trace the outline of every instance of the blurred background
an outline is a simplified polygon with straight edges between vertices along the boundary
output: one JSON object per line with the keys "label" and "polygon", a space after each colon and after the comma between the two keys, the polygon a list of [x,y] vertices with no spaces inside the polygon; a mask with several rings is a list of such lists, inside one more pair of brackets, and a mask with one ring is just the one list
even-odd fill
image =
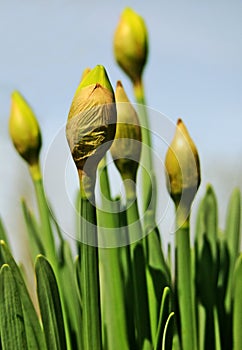
{"label": "blurred background", "polygon": [[[124,74],[115,63],[112,50],[113,33],[119,20],[120,13],[127,6],[131,7],[145,19],[149,35],[149,58],[144,74],[147,104],[151,108],[168,117],[173,124],[179,116],[183,119],[199,150],[202,173],[202,183],[194,207],[204,193],[207,183],[213,183],[219,202],[219,226],[224,227],[226,208],[229,196],[236,185],[242,189],[242,50],[242,1],[236,0],[230,2],[222,0],[187,1],[116,1],[38,0],[0,1],[0,177],[0,214],[10,235],[10,241],[15,245],[17,257],[22,257],[26,249],[20,204],[21,197],[26,197],[30,207],[35,208],[33,189],[26,165],[15,152],[8,135],[8,122],[11,92],[16,89],[22,93],[33,108],[41,125],[43,140],[42,161],[43,167],[50,148],[58,131],[64,127],[72,99],[84,68],[101,64],[106,67],[113,86],[121,79],[131,101],[134,101],[131,84]],[[52,202],[63,201],[58,193],[47,193]],[[63,158],[61,146],[54,155],[57,162]],[[53,177],[59,176],[53,173]]]}

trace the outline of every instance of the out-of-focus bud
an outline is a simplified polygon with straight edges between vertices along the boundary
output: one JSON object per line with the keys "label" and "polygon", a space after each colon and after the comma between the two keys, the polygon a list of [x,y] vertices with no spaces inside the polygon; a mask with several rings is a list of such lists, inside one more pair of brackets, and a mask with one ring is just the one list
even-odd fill
{"label": "out-of-focus bud", "polygon": [[171,196],[174,201],[176,206],[178,206],[180,201],[183,201],[182,205],[189,209],[194,198],[200,183],[200,166],[198,153],[195,145],[189,134],[187,129],[181,119],[178,119],[175,135],[167,152],[165,163],[167,174],[167,186]]}
{"label": "out-of-focus bud", "polygon": [[120,66],[135,84],[141,80],[141,75],[147,59],[148,51],[148,38],[147,33],[146,26],[142,17],[141,17],[130,8],[126,8],[121,15],[120,21],[115,32],[114,39],[114,51],[115,57],[117,62]]}
{"label": "out-of-focus bud", "polygon": [[116,111],[114,93],[104,67],[98,65],[87,74],[81,82],[77,89],[72,102],[68,117],[66,128],[66,134],[73,159],[79,172],[84,172],[89,176],[94,176],[98,164],[110,147],[115,135],[117,114]]}
{"label": "out-of-focus bud", "polygon": [[135,181],[136,177],[137,170],[140,158],[141,150],[141,130],[137,114],[134,108],[130,102],[120,81],[118,81],[117,84],[115,95],[117,111],[117,126],[115,139],[110,150],[115,163],[123,179],[130,179]]}
{"label": "out-of-focus bud", "polygon": [[88,75],[91,70],[92,69],[88,67],[83,70],[80,82],[81,83],[83,79],[87,76],[87,73]]}
{"label": "out-of-focus bud", "polygon": [[29,165],[33,165],[38,163],[39,159],[39,154],[41,146],[41,134],[39,126],[36,118],[32,110],[22,95],[17,91],[13,91],[11,98],[11,106],[9,124],[9,132],[14,145],[19,154],[27,161]]}

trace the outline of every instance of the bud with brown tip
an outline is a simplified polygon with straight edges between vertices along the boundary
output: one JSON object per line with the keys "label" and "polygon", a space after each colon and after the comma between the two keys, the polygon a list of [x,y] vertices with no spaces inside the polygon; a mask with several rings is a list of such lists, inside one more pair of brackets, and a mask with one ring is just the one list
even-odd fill
{"label": "bud with brown tip", "polygon": [[125,92],[121,82],[118,80],[115,94],[117,111],[117,126],[115,139],[110,150],[115,163],[123,179],[130,179],[135,181],[136,177],[137,170],[140,158],[141,150],[141,130],[137,114],[134,108],[130,102]]}
{"label": "bud with brown tip", "polygon": [[95,174],[97,166],[99,162],[110,147],[115,135],[116,125],[116,111],[115,100],[113,90],[105,70],[103,66],[95,66],[83,79],[78,87],[72,102],[68,117],[66,128],[66,135],[73,158],[77,168],[80,172],[84,171],[89,177]]}
{"label": "bud with brown tip", "polygon": [[189,210],[200,183],[200,164],[197,149],[186,128],[182,120],[178,119],[176,130],[174,137],[167,152],[165,163],[167,174],[167,186],[171,196],[174,201],[177,207],[182,200],[182,206],[185,206]]}

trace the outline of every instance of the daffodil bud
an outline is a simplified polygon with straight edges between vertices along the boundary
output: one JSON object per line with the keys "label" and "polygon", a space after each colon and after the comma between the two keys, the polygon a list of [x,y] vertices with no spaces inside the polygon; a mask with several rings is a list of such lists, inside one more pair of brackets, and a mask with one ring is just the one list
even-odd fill
{"label": "daffodil bud", "polygon": [[39,160],[39,154],[41,146],[41,134],[39,126],[36,118],[32,110],[22,95],[17,91],[13,91],[11,98],[11,106],[9,124],[9,132],[14,145],[19,154],[27,161],[29,165],[37,164]]}
{"label": "daffodil bud", "polygon": [[148,51],[148,40],[146,26],[142,17],[141,17],[135,12],[130,8],[126,8],[121,15],[120,21],[115,32],[114,39],[114,51],[115,57],[117,62],[120,66],[130,78],[134,84],[135,84],[141,80],[141,76],[147,59]]}
{"label": "daffodil bud", "polygon": [[165,163],[167,174],[167,187],[177,207],[183,195],[183,206],[185,206],[189,209],[200,183],[200,166],[198,153],[195,145],[189,134],[187,129],[181,119],[178,119],[175,135],[167,152]]}
{"label": "daffodil bud", "polygon": [[137,114],[134,108],[130,102],[120,81],[118,81],[117,84],[115,95],[117,111],[117,126],[116,133],[114,141],[110,150],[115,163],[123,179],[130,179],[135,180],[141,152],[141,130]]}
{"label": "daffodil bud", "polygon": [[93,176],[96,172],[97,165],[110,147],[115,135],[117,115],[113,90],[105,70],[103,66],[98,65],[85,76],[78,87],[74,96],[69,113],[66,128],[66,134],[72,156],[77,168],[80,172],[84,171],[89,176]]}

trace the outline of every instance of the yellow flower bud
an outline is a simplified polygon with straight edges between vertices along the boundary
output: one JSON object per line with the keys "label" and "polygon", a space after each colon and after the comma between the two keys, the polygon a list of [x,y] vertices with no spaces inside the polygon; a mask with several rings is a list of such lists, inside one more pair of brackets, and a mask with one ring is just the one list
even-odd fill
{"label": "yellow flower bud", "polygon": [[14,145],[19,154],[27,161],[29,165],[37,164],[39,159],[39,154],[41,146],[41,134],[39,126],[36,118],[32,110],[22,95],[17,91],[13,91],[11,98],[11,107],[9,123],[9,131]]}
{"label": "yellow flower bud", "polygon": [[165,163],[166,168],[167,172],[167,186],[171,196],[177,206],[183,195],[184,203],[187,207],[190,207],[198,188],[200,183],[200,166],[198,153],[195,145],[189,134],[187,129],[181,119],[178,119],[175,135],[167,152]]}
{"label": "yellow flower bud", "polygon": [[110,147],[115,135],[117,115],[113,90],[105,70],[103,66],[95,66],[83,79],[77,89],[70,108],[66,129],[66,134],[70,149],[75,163],[78,170],[83,171],[91,176],[96,172],[96,167],[107,151]]}
{"label": "yellow flower bud", "polygon": [[121,16],[120,21],[115,32],[114,39],[114,51],[115,57],[117,62],[120,66],[130,78],[134,84],[140,81],[141,79],[142,72],[146,62],[148,53],[148,40],[146,26],[143,19],[136,13],[130,8],[126,8],[123,12]]}
{"label": "yellow flower bud", "polygon": [[115,95],[117,111],[117,126],[116,133],[114,141],[110,150],[115,163],[123,179],[130,179],[135,180],[141,152],[141,130],[137,114],[134,108],[130,102],[120,81],[118,81],[117,84]]}

